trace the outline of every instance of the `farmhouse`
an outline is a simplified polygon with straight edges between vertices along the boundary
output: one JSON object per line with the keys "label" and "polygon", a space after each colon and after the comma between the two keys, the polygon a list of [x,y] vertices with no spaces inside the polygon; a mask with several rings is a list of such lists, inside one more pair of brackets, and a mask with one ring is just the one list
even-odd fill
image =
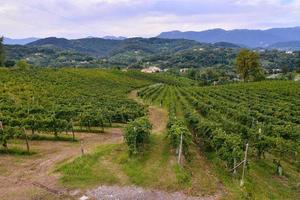
{"label": "farmhouse", "polygon": [[141,72],[146,73],[155,73],[162,72],[162,70],[160,68],[156,67],[147,67],[149,68],[142,69]]}
{"label": "farmhouse", "polygon": [[180,68],[180,73],[188,73],[186,72],[190,69],[188,68],[182,68],[181,70]]}

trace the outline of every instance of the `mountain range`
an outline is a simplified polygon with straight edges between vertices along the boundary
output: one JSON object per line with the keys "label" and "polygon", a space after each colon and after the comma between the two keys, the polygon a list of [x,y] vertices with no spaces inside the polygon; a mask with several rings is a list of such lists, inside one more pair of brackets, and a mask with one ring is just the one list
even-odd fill
{"label": "mountain range", "polygon": [[214,29],[203,31],[195,32],[197,31],[190,31],[186,32],[176,31],[164,32],[156,37],[162,38],[175,39],[185,39],[194,40],[200,42],[210,43],[223,42],[227,42],[245,46],[253,48],[260,47],[268,48],[277,43],[287,42],[292,43],[292,41],[300,41],[300,27],[294,27],[290,28],[275,28],[264,30],[258,30],[238,29],[234,30]]}
{"label": "mountain range", "polygon": [[[41,39],[45,39],[44,38],[40,38],[32,37],[28,38],[16,39],[5,37],[4,36],[4,40],[3,43],[7,45],[25,45],[36,41]],[[118,36],[106,36],[102,37],[102,39],[113,40],[122,40],[126,39],[126,37]],[[89,36],[86,38],[99,38],[97,37]]]}
{"label": "mountain range", "polygon": [[25,45],[32,42],[39,40],[40,38],[31,37],[29,38],[15,39],[4,37],[3,43],[9,45]]}
{"label": "mountain range", "polygon": [[[203,43],[229,43],[243,47],[256,48],[260,47],[265,48],[277,49],[284,50],[300,50],[300,27],[293,27],[289,28],[275,28],[264,30],[234,29],[236,30],[213,29],[202,31],[189,31],[185,32],[177,31],[163,32],[157,36],[157,38],[168,39],[183,39],[192,40]],[[15,44],[20,45],[24,45],[40,40],[39,38],[33,38],[15,39],[8,38],[4,38],[4,44],[13,45]],[[85,39],[95,38],[109,40],[114,40],[104,44],[105,45],[116,44],[115,40],[121,41],[127,39],[126,37],[106,36],[101,38],[89,36],[90,37],[75,40],[80,43],[89,41]],[[66,43],[67,39],[60,38],[57,44],[62,42],[63,47]],[[96,44],[87,43],[87,45],[91,45],[92,50],[94,46],[99,46]],[[49,38],[43,38],[42,43],[49,40]],[[52,39],[55,37],[50,37],[50,41]],[[74,40],[68,40],[69,41],[76,41]]]}

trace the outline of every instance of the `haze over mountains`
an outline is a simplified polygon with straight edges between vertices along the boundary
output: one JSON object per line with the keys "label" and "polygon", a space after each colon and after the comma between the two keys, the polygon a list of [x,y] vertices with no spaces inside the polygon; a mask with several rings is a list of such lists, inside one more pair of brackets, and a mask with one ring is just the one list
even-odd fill
{"label": "haze over mountains", "polygon": [[194,40],[200,42],[212,43],[219,42],[226,42],[243,45],[254,48],[257,47],[268,47],[278,43],[296,41],[300,41],[300,27],[294,27],[290,28],[276,28],[265,30],[255,30],[241,29],[231,30],[227,31],[222,29],[215,29],[203,31],[195,32],[197,31],[190,31],[186,32],[176,31],[164,32],[157,37],[161,38],[176,39],[187,39]]}
{"label": "haze over mountains", "polygon": [[31,37],[29,38],[15,39],[4,37],[4,44],[11,45],[25,45],[32,42],[39,40],[40,38]]}
{"label": "haze over mountains", "polygon": [[[238,29],[234,30],[214,29],[202,31],[189,31],[185,32],[177,31],[164,32],[158,35],[157,38],[172,39],[183,39],[192,40],[203,43],[216,43],[223,42],[230,43],[241,46],[253,48],[261,47],[266,48],[275,48],[283,50],[300,50],[300,25],[299,27],[283,28],[274,28],[266,30],[258,30]],[[33,38],[17,39],[5,38],[4,43],[9,45],[16,44],[25,45],[39,40],[39,38]],[[127,39],[126,37],[118,36],[106,36],[101,39],[114,40],[123,40]],[[90,36],[86,38],[100,38]],[[66,40],[61,39],[60,42],[65,42]]]}

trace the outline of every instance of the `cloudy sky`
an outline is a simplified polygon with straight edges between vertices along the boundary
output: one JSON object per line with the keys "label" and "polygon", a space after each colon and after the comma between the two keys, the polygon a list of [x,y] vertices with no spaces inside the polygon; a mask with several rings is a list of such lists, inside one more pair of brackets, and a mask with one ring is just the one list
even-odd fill
{"label": "cloudy sky", "polygon": [[266,29],[272,27],[283,27],[300,26],[300,0],[0,0],[0,34],[11,38],[58,36],[56,37],[78,38],[92,36],[98,37],[108,35],[124,36],[128,37],[137,36],[149,37],[158,35],[161,31],[180,30],[184,31],[193,30],[197,31],[214,28],[235,29],[239,28],[258,29]]}

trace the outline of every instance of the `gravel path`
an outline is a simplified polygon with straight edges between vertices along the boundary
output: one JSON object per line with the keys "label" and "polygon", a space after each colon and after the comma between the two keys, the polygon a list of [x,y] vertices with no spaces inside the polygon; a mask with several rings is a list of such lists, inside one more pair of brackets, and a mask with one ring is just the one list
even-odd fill
{"label": "gravel path", "polygon": [[216,196],[202,197],[193,197],[187,196],[184,194],[180,192],[169,193],[161,191],[155,190],[149,190],[138,187],[130,186],[126,187],[112,186],[101,186],[95,189],[87,191],[85,196],[89,199],[104,200],[209,200],[220,199]]}

